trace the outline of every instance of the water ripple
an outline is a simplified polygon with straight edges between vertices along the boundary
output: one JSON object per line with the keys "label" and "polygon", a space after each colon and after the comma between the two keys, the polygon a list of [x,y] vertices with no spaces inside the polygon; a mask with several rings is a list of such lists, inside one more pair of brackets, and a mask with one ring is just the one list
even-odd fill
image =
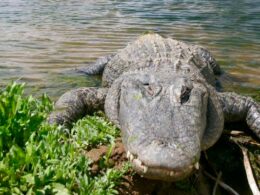
{"label": "water ripple", "polygon": [[80,77],[71,71],[76,66],[92,62],[98,57],[115,52],[140,35],[148,31],[154,31],[166,36],[199,44],[208,47],[222,66],[234,76],[241,80],[242,85],[260,89],[259,69],[260,65],[260,7],[259,2],[252,0],[243,1],[221,0],[205,1],[207,0],[197,1],[188,0],[182,1],[172,1],[168,0],[158,1],[153,0],[147,1],[134,0],[130,1],[108,0],[50,0],[46,1],[34,0],[0,0],[0,85],[3,86],[11,80],[20,79],[27,82],[32,91],[38,93],[47,92],[54,96],[58,96],[64,91],[73,87],[86,86],[96,86],[99,82],[97,77]]}

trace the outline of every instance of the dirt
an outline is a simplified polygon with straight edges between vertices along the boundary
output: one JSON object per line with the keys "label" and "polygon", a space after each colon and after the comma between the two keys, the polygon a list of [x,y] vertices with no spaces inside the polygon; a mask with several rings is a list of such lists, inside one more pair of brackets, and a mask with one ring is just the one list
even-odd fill
{"label": "dirt", "polygon": [[[241,195],[247,195],[251,194],[246,177],[242,161],[241,151],[237,145],[230,142],[230,138],[226,136],[223,137],[211,148],[205,152],[203,152],[200,161],[200,170],[192,175],[191,177],[182,181],[169,183],[161,181],[145,179],[130,169],[123,178],[121,183],[118,187],[119,194],[122,195],[188,195],[205,195],[212,194],[216,181],[209,178],[204,172],[208,172],[216,178],[222,172],[222,176],[220,180],[234,189]],[[124,164],[128,162],[123,144],[120,138],[115,141],[114,147],[112,149],[110,146],[104,145],[92,149],[85,154],[92,160],[91,169],[93,175],[98,174],[105,167],[113,167],[118,169],[122,168]],[[216,195],[231,194],[217,185]],[[257,151],[253,150],[259,154],[259,147],[257,147]]]}
{"label": "dirt", "polygon": [[[171,183],[160,181],[146,179],[135,173],[130,169],[128,173],[124,176],[122,181],[118,188],[119,194],[124,195],[187,195],[205,195],[212,194],[215,185],[218,186],[215,194],[218,195],[231,194],[218,185],[217,185],[215,180],[210,179],[205,173],[206,172],[217,178],[217,176],[222,174],[220,181],[221,181],[231,187],[241,195],[248,195],[252,194],[250,189],[248,183],[243,164],[243,158],[241,151],[236,142],[240,143],[249,150],[250,157],[255,176],[259,184],[260,172],[260,147],[257,141],[256,141],[251,137],[244,138],[245,135],[237,135],[230,137],[230,133],[225,133],[216,144],[205,152],[203,152],[200,161],[200,170],[192,175],[191,177],[179,182]],[[110,147],[105,145],[94,148],[87,152],[86,154],[93,162],[91,165],[91,170],[94,175],[100,172],[102,168],[102,161],[104,164],[104,158],[110,152],[109,158],[106,161],[106,166],[113,167],[120,169],[122,168],[124,164],[128,162],[124,148],[124,147],[120,138],[116,140],[112,152]]]}
{"label": "dirt", "polygon": [[[119,194],[124,195],[170,195],[172,194],[177,195],[199,194],[204,195],[211,194],[209,188],[210,184],[209,183],[200,172],[196,173],[190,178],[184,181],[174,183],[162,182],[164,181],[151,180],[144,178],[137,174],[133,170],[129,170],[129,172],[124,176],[120,186],[118,188]],[[109,160],[107,160],[108,165],[120,169],[127,162],[126,153],[123,145],[120,139],[115,141],[115,145],[111,153]],[[97,148],[92,149],[85,154],[92,160],[91,169],[94,176],[102,169],[100,165],[104,158],[110,150],[109,146],[104,145]]]}

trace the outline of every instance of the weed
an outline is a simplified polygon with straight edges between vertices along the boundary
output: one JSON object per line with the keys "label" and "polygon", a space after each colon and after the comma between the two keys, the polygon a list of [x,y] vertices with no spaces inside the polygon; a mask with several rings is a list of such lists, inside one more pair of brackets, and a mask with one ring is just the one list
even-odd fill
{"label": "weed", "polygon": [[[115,137],[119,135],[118,129],[103,118],[99,116],[89,116],[77,122],[68,135],[68,130],[61,126],[50,125],[44,122],[52,108],[52,104],[49,98],[44,94],[40,101],[31,96],[25,97],[23,95],[24,84],[12,83],[0,92],[0,194],[93,194],[117,194],[116,188],[127,169],[125,167],[121,170],[111,169],[104,163],[105,171],[93,177],[90,171],[90,161],[84,154],[84,149],[106,143],[113,145]],[[111,155],[107,154],[106,159]]]}

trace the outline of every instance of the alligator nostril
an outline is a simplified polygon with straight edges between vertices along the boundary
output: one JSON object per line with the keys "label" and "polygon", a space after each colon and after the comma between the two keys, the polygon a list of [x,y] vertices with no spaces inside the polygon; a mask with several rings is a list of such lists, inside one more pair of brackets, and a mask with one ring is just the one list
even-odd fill
{"label": "alligator nostril", "polygon": [[164,141],[160,140],[153,140],[152,143],[153,145],[160,146],[165,146],[166,144]]}
{"label": "alligator nostril", "polygon": [[190,97],[191,89],[185,86],[183,86],[181,90],[181,95],[180,100],[181,98],[181,104],[182,104],[188,101]]}

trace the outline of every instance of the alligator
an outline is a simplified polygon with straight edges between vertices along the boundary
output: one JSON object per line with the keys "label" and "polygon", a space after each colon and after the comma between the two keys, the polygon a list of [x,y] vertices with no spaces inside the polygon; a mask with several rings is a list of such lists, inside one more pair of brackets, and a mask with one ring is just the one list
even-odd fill
{"label": "alligator", "polygon": [[260,139],[260,105],[250,97],[242,96],[232,92],[218,92],[219,76],[222,72],[218,64],[210,52],[205,48],[169,38],[165,38],[157,34],[147,34],[140,37],[115,54],[110,56],[101,58],[91,65],[80,70],[87,74],[102,74],[102,87],[85,87],[71,90],[62,95],[55,104],[55,108],[49,118],[50,123],[64,124],[69,127],[74,122],[85,115],[102,109],[110,121],[121,129],[122,141],[127,152],[128,157],[135,171],[144,177],[152,179],[168,181],[176,181],[186,178],[199,168],[200,152],[206,150],[217,142],[221,135],[224,127],[224,122],[237,122],[244,121],[256,136]]}

